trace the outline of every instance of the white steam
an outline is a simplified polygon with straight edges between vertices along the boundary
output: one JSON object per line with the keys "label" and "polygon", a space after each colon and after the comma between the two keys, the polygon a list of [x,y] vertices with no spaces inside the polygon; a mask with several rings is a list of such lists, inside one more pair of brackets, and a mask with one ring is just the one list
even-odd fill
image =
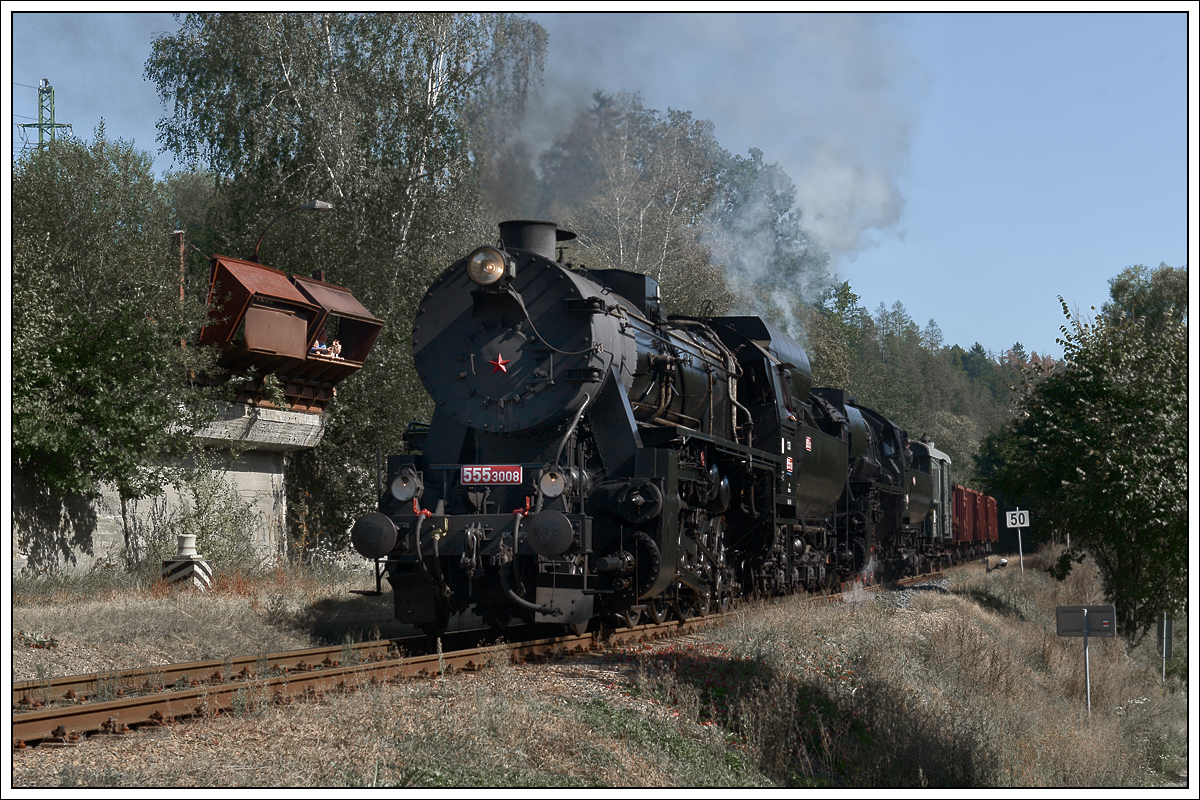
{"label": "white steam", "polygon": [[765,163],[779,163],[795,183],[804,225],[837,260],[877,241],[898,223],[904,206],[898,181],[908,162],[910,121],[925,80],[902,45],[896,27],[905,23],[902,16],[838,14],[534,14],[550,35],[540,133],[529,125],[524,132],[531,143],[551,141],[589,101],[594,90],[640,92],[647,108],[689,110],[698,118],[713,120],[719,142],[732,153],[745,154],[752,146],[763,150]]}

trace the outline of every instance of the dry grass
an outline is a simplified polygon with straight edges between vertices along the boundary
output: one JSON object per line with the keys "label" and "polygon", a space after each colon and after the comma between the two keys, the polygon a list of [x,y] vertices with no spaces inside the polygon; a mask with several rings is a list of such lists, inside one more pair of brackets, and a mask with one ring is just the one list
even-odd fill
{"label": "dry grass", "polygon": [[[172,587],[159,581],[132,581],[127,574],[58,576],[14,579],[12,618],[14,639],[13,679],[18,680],[132,667],[146,664],[212,659],[341,643],[348,634],[356,640],[412,633],[401,629],[393,618],[390,595],[374,598],[348,594],[351,588],[368,588],[372,582],[368,574],[282,568],[263,574],[239,573],[218,574],[211,591],[206,593]],[[39,639],[53,639],[54,647],[30,647]]]}
{"label": "dry grass", "polygon": [[103,742],[92,740],[77,748],[37,748],[14,758],[14,786],[226,787],[243,786],[438,787],[737,786],[765,785],[764,779],[729,759],[720,731],[687,725],[661,710],[622,707],[627,698],[617,688],[594,684],[591,698],[544,691],[545,666],[494,665],[484,672],[396,685],[365,685],[352,693],[326,696],[323,700],[280,707],[262,705],[252,689],[237,713]]}
{"label": "dry grass", "polygon": [[1178,681],[1161,686],[1152,641],[1128,652],[1122,639],[1093,639],[1090,648],[1092,714],[1088,715],[1081,639],[1060,639],[1055,633],[1054,606],[1101,602],[1098,575],[1083,569],[1060,585],[1028,558],[1024,577],[1018,569],[986,573],[976,564],[956,571],[948,592],[911,592],[907,607],[871,600],[818,607],[798,600],[744,613],[705,644],[644,657],[640,687],[692,709],[698,694],[701,718],[711,718],[735,733],[753,765],[774,781],[790,785],[932,787],[1020,787],[1157,786],[1186,765],[1187,696]]}
{"label": "dry grass", "polygon": [[[1015,567],[986,574],[975,564],[954,572],[947,591],[912,591],[901,604],[866,597],[826,607],[790,600],[740,613],[727,626],[684,641],[552,664],[496,664],[479,673],[361,689],[315,702],[272,708],[252,688],[229,715],[126,738],[90,741],[77,748],[37,748],[14,758],[13,781],[18,786],[654,787],[659,786],[980,787],[1157,786],[1186,759],[1186,692],[1178,677],[1161,687],[1152,643],[1127,652],[1122,640],[1092,640],[1092,716],[1087,717],[1081,641],[1054,635],[1054,606],[1100,602],[1097,576],[1082,569],[1058,585],[1028,556],[1024,578]],[[25,630],[23,642],[56,642],[50,648],[19,647],[23,657],[48,658],[82,644],[108,653],[109,667],[125,666],[111,650],[156,647],[167,661],[289,648],[370,636],[375,627],[392,625],[389,594],[377,599],[346,595],[347,588],[366,588],[369,577],[299,571],[227,578],[206,595],[170,592],[152,584],[125,590],[14,589],[14,631]]]}

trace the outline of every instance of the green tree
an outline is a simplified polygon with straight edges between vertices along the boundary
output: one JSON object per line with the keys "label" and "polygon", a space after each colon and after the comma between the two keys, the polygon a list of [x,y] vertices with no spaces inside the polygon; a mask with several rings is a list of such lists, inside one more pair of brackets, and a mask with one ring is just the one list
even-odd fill
{"label": "green tree", "polygon": [[13,366],[12,431],[14,464],[33,496],[51,504],[72,496],[95,497],[103,484],[114,485],[122,503],[158,493],[175,474],[175,461],[192,451],[194,430],[210,418],[214,409],[191,379],[208,365],[210,356],[195,345],[205,312],[203,294],[181,291],[180,258],[170,235],[175,226],[168,203],[153,176],[149,155],[122,141],[107,141],[101,124],[90,144],[70,138],[22,156],[14,166],[12,204],[13,304],[12,362]]}
{"label": "green tree", "polygon": [[717,313],[727,307],[730,300],[721,271],[711,264],[708,249],[700,242],[702,217],[713,196],[715,171],[721,155],[710,122],[693,119],[690,113],[672,109],[664,114],[644,107],[638,95],[594,93],[592,105],[578,114],[570,130],[541,157],[544,193],[549,199],[550,216],[579,235],[577,250],[588,266],[624,269],[649,275],[660,283],[664,306],[673,314]]}
{"label": "green tree", "polygon": [[329,281],[350,287],[358,299],[386,324],[365,367],[341,386],[327,413],[323,443],[316,449],[288,458],[288,496],[292,531],[307,540],[318,534],[341,540],[355,518],[376,502],[375,461],[377,447],[397,453],[407,421],[429,415],[431,406],[410,359],[412,320],[425,289],[445,267],[477,245],[496,238],[480,188],[531,88],[540,80],[546,37],[539,25],[511,14],[430,14],[233,13],[181,15],[178,32],[157,38],[145,69],[170,111],[158,124],[161,142],[179,157],[212,170],[217,194],[207,221],[213,251],[242,256],[250,253],[267,223],[281,211],[306,200],[322,198],[335,206],[333,214],[289,215],[274,226],[259,250],[261,261],[301,275],[323,268]]}
{"label": "green tree", "polygon": [[1186,265],[1181,268],[1172,268],[1163,263],[1158,268],[1152,271],[1142,265],[1135,265],[1127,268],[1109,282],[1111,299],[1102,308],[1103,317],[1113,323],[1142,318],[1148,331],[1155,332],[1162,331],[1166,325],[1173,321],[1186,323],[1188,307],[1188,270]]}
{"label": "green tree", "polygon": [[[1034,381],[1007,436],[1000,437],[994,452],[1004,463],[991,467],[991,484],[1013,496],[1027,498],[1039,525],[1070,536],[1071,545],[1053,572],[1061,578],[1086,557],[1093,558],[1101,571],[1108,599],[1116,605],[1120,629],[1137,642],[1164,611],[1176,615],[1185,608],[1188,576],[1187,485],[1187,327],[1181,314],[1150,316],[1104,315],[1092,324],[1072,318],[1062,302],[1070,327],[1062,326],[1064,357],[1058,368]],[[1114,302],[1121,302],[1118,289],[1114,285]]]}
{"label": "green tree", "polygon": [[[929,434],[937,447],[953,458],[955,482],[976,487],[974,456],[986,434],[1011,418],[1008,393],[996,397],[986,379],[1000,380],[991,374],[1000,367],[990,360],[980,344],[975,349],[980,379],[972,379],[962,366],[969,353],[958,346],[944,347],[942,333],[932,318],[922,332],[901,303],[880,304],[873,316],[860,304],[858,297],[845,282],[828,289],[816,309],[820,316],[805,323],[813,362],[815,384],[844,388],[856,395],[860,403],[898,422],[914,439]],[[817,352],[829,360],[828,367],[815,357]]]}

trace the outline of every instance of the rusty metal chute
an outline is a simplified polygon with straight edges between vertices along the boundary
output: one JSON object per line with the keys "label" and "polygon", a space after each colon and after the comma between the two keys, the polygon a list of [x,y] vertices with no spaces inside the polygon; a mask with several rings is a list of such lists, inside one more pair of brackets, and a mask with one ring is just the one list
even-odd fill
{"label": "rusty metal chute", "polygon": [[[282,271],[239,259],[218,256],[213,259],[212,280],[208,299],[210,322],[201,332],[201,344],[232,344],[240,334],[249,335],[253,341],[245,341],[245,349],[284,352],[303,359],[306,348],[304,337],[310,320],[319,314],[320,308],[302,295]],[[291,342],[272,322],[291,332],[300,331],[300,340]],[[295,319],[284,323],[283,317],[297,318],[302,324],[298,326]]]}
{"label": "rusty metal chute", "polygon": [[334,317],[338,322],[338,337],[343,348],[341,355],[344,360],[362,363],[371,349],[382,328],[382,321],[374,317],[353,295],[347,288],[315,279],[291,276],[296,288],[311,302],[319,306],[322,311],[309,327],[308,346],[312,347]]}
{"label": "rusty metal chute", "polygon": [[[322,412],[334,394],[334,387],[362,367],[384,324],[359,303],[347,288],[312,278],[289,276],[277,269],[235,258],[217,256],[213,259],[212,282],[209,294],[210,322],[201,331],[200,344],[220,346],[223,352],[218,365],[226,372],[248,371],[252,376],[239,391],[236,402],[272,405],[263,395],[263,379],[271,373],[278,377],[291,410]],[[315,347],[332,325],[343,350],[339,357]]]}

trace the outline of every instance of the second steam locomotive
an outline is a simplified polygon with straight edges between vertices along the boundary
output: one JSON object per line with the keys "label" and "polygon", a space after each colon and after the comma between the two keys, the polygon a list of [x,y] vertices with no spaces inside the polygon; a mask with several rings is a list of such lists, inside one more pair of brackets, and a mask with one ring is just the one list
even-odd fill
{"label": "second steam locomotive", "polygon": [[929,442],[910,441],[905,430],[838,389],[813,388],[808,356],[797,342],[756,316],[682,317],[663,313],[657,283],[649,276],[615,269],[578,270],[555,257],[556,243],[575,237],[548,222],[513,221],[500,224],[500,245],[480,247],[445,271],[427,291],[414,322],[413,349],[417,371],[437,406],[431,424],[412,423],[404,435],[411,454],[387,456],[385,491],[377,509],[354,524],[351,543],[392,584],[397,619],[440,633],[452,615],[471,611],[497,627],[514,620],[565,624],[581,631],[592,619],[616,619],[625,624],[704,614],[728,606],[735,596],[824,590],[850,580],[875,580],[915,574],[954,559],[964,533],[955,529],[949,459]]}

